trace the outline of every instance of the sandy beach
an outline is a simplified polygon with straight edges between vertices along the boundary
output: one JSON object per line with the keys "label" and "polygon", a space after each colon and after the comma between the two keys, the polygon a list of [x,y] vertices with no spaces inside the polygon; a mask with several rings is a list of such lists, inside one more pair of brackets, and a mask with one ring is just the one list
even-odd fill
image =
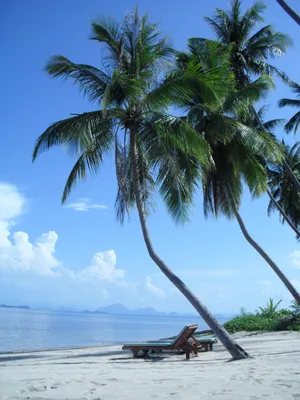
{"label": "sandy beach", "polygon": [[121,346],[97,347],[80,349],[8,354],[0,354],[0,400],[32,399],[89,400],[154,399],[152,398],[165,399],[205,400],[212,399],[233,400],[250,399],[268,399],[277,400],[300,399],[300,332],[282,332],[280,333],[248,334],[240,334],[236,336],[238,341],[254,358],[242,361],[231,362],[228,354],[221,344],[216,344],[213,352],[201,353],[187,362],[184,355],[154,355],[146,359],[133,359],[130,352],[121,351]]}

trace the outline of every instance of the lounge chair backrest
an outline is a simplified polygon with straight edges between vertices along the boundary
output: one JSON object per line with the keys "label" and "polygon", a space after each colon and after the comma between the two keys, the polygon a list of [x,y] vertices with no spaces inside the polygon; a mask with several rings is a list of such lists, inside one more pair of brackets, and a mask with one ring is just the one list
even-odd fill
{"label": "lounge chair backrest", "polygon": [[189,325],[184,327],[183,329],[177,336],[173,341],[170,346],[179,347],[187,342],[185,341],[188,340],[191,336],[197,330],[198,326],[199,325],[195,324],[193,325]]}

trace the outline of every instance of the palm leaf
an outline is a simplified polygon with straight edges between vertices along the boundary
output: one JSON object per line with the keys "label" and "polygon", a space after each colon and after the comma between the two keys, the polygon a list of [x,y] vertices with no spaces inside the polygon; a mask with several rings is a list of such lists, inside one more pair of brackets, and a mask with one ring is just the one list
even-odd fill
{"label": "palm leaf", "polygon": [[112,140],[111,130],[113,125],[112,118],[112,112],[96,111],[92,112],[84,113],[74,117],[59,121],[51,125],[46,130],[37,140],[33,152],[33,161],[35,161],[36,157],[46,150],[58,145],[66,147],[72,154],[79,155],[87,148],[94,145],[95,141],[97,141],[97,145],[102,147],[102,151],[107,151],[110,147]]}
{"label": "palm leaf", "polygon": [[299,126],[300,120],[300,111],[299,111],[288,121],[284,128],[287,133],[291,132],[293,129],[295,135]]}
{"label": "palm leaf", "polygon": [[47,72],[55,78],[58,77],[65,79],[71,78],[75,84],[78,84],[80,89],[84,94],[88,96],[91,101],[96,102],[101,102],[105,90],[111,81],[110,77],[100,70],[92,66],[84,64],[75,64],[66,58],[60,55],[54,56],[50,59],[45,68]]}
{"label": "palm leaf", "polygon": [[288,106],[291,107],[295,107],[300,108],[300,100],[294,99],[290,99],[284,98],[280,100],[279,99],[278,106],[281,108]]}

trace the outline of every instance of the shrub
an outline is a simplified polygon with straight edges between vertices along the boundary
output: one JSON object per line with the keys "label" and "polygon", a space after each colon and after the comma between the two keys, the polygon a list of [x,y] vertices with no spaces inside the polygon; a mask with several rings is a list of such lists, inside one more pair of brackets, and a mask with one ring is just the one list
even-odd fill
{"label": "shrub", "polygon": [[226,322],[224,326],[229,333],[233,333],[241,331],[264,331],[287,330],[300,330],[300,319],[299,314],[295,313],[294,310],[284,309],[278,310],[279,301],[276,305],[271,298],[266,307],[260,307],[259,310],[254,313],[247,313],[243,307],[241,310],[241,315],[236,317],[231,320]]}

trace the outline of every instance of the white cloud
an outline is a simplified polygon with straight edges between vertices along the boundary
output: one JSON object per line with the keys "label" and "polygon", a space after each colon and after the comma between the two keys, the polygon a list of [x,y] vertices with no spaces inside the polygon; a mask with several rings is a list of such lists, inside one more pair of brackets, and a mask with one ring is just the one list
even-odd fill
{"label": "white cloud", "polygon": [[293,267],[298,268],[300,269],[300,251],[298,250],[296,250],[290,254],[289,257],[291,261]]}
{"label": "white cloud", "polygon": [[80,272],[76,275],[82,279],[96,278],[102,281],[120,283],[123,279],[125,275],[125,271],[121,269],[117,269],[115,265],[116,265],[116,255],[113,249],[108,251],[95,253],[92,259],[92,265],[80,271]]}
{"label": "white cloud", "polygon": [[109,208],[105,205],[98,204],[91,201],[90,199],[86,198],[80,198],[75,202],[68,204],[64,207],[69,208],[70,208],[76,211],[87,212],[93,209],[105,209]]}
{"label": "white cloud", "polygon": [[[40,275],[52,275],[54,274],[82,281],[91,279],[108,282],[116,282],[120,283],[123,279],[125,274],[124,270],[116,268],[116,253],[112,250],[95,253],[92,259],[91,265],[77,272],[67,268],[58,268],[61,264],[55,255],[55,248],[58,238],[58,234],[54,231],[50,231],[41,235],[35,242],[31,242],[27,233],[22,231],[17,231],[11,234],[11,230],[15,223],[13,219],[21,215],[24,210],[26,199],[18,190],[15,186],[1,182],[0,187],[0,269],[8,271],[30,271]],[[80,199],[87,202],[88,199]]]}
{"label": "white cloud", "polygon": [[15,218],[19,216],[23,213],[26,202],[25,198],[18,190],[16,186],[2,182],[0,182],[0,220],[9,220]]}
{"label": "white cloud", "polygon": [[46,274],[51,273],[51,268],[57,267],[59,263],[55,256],[55,245],[58,238],[57,234],[52,231],[44,234],[33,243],[29,242],[29,237],[26,232],[18,231],[13,234],[11,239],[11,229],[15,224],[13,220],[21,215],[24,211],[26,203],[26,199],[18,190],[16,186],[5,183],[0,183],[0,268],[15,270],[33,270],[41,274]]}
{"label": "white cloud", "polygon": [[146,283],[145,285],[148,291],[155,295],[157,297],[162,299],[166,297],[166,295],[164,291],[160,288],[152,283],[152,279],[148,276],[146,278]]}

